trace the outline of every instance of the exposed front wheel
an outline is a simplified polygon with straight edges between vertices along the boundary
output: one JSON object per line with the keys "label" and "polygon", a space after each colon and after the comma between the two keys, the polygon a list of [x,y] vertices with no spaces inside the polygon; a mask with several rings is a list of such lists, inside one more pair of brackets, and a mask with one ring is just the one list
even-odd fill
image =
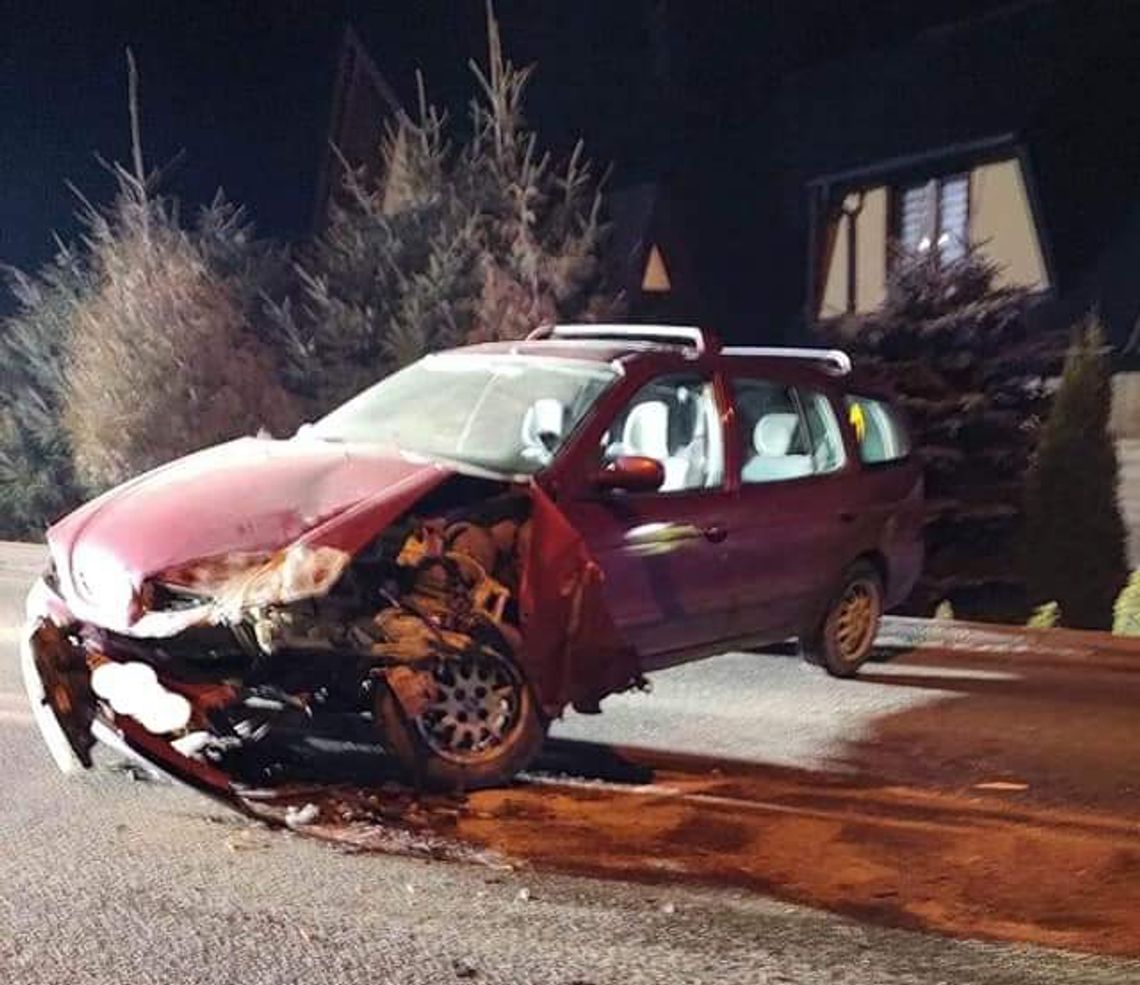
{"label": "exposed front wheel", "polygon": [[801,651],[808,661],[824,667],[835,677],[852,677],[870,655],[878,632],[884,604],[884,591],[881,577],[871,563],[859,562],[851,567],[845,575],[840,588],[832,600],[818,625],[801,637]]}
{"label": "exposed front wheel", "polygon": [[531,690],[515,663],[493,649],[483,647],[459,654],[440,656],[433,665],[426,703],[417,714],[409,716],[386,683],[376,689],[376,717],[386,746],[406,774],[423,785],[439,789],[475,789],[503,784],[530,763],[542,748],[546,729]]}

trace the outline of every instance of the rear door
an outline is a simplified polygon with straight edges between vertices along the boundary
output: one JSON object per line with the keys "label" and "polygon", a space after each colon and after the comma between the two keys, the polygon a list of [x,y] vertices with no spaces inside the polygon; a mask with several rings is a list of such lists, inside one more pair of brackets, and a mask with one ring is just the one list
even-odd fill
{"label": "rear door", "polygon": [[706,646],[729,636],[732,626],[733,596],[727,570],[729,533],[724,524],[734,502],[725,485],[724,409],[710,373],[679,373],[660,376],[644,386],[610,418],[585,470],[588,474],[601,468],[607,460],[623,454],[645,455],[660,460],[666,475],[662,488],[653,492],[599,492],[586,484],[558,504],[583,536],[604,573],[606,601],[622,635],[645,657]]}
{"label": "rear door", "polygon": [[739,492],[727,524],[731,530],[731,566],[736,575],[738,606],[734,623],[735,635],[774,638],[801,632],[857,552],[857,520],[853,508],[851,480],[856,473],[840,422],[841,407],[827,391],[739,371],[731,376],[734,417],[735,460],[739,468]]}

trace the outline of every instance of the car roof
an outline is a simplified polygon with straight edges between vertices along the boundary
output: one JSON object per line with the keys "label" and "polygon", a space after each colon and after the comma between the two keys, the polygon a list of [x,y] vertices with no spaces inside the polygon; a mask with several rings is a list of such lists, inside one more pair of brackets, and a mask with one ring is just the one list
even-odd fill
{"label": "car roof", "polygon": [[644,325],[574,325],[546,327],[521,340],[482,343],[451,351],[477,354],[567,358],[606,363],[619,362],[628,365],[648,360],[666,369],[709,358],[730,366],[783,379],[847,389],[858,383],[847,354],[839,350],[785,347],[723,347],[711,332],[691,327]]}
{"label": "car roof", "polygon": [[[598,363],[631,365],[649,359],[664,372],[696,363],[683,346],[652,341],[575,339],[540,339],[481,343],[447,351],[454,353],[576,359]],[[794,384],[860,395],[893,402],[897,395],[891,386],[879,376],[869,376],[856,366],[848,373],[836,373],[825,368],[815,359],[790,356],[758,356],[734,347],[729,347],[713,356],[721,365]]]}
{"label": "car roof", "polygon": [[713,360],[721,367],[755,373],[792,384],[802,384],[889,400],[896,396],[893,386],[881,377],[854,366],[846,352],[835,348],[763,346],[723,346],[714,332],[694,326],[586,323],[542,325],[523,340],[484,343],[452,351],[523,356],[567,358],[628,365],[648,361],[665,372],[698,361]]}

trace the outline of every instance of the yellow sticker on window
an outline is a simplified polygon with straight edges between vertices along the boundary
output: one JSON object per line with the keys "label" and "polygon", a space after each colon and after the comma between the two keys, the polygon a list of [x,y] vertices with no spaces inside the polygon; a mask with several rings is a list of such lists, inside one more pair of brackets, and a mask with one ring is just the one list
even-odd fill
{"label": "yellow sticker on window", "polygon": [[859,444],[864,441],[866,430],[866,423],[865,414],[862,406],[856,403],[849,404],[849,421],[854,430]]}

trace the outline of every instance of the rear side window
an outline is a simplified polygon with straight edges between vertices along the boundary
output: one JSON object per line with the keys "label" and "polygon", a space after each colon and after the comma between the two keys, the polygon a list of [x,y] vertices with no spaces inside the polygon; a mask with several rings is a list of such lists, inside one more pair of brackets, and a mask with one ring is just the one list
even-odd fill
{"label": "rear side window", "polygon": [[910,451],[908,438],[893,408],[883,401],[861,396],[851,395],[846,398],[848,418],[857,439],[861,461],[867,464],[877,464],[900,460],[906,457]]}
{"label": "rear side window", "polygon": [[842,433],[831,402],[823,393],[800,389],[799,394],[806,421],[815,473],[819,474],[837,471],[846,464]]}
{"label": "rear side window", "polygon": [[843,442],[837,418],[829,400],[821,394],[762,379],[736,379],[733,384],[733,393],[737,414],[737,429],[741,444],[741,482],[746,485],[771,483],[837,471],[844,465]]}

